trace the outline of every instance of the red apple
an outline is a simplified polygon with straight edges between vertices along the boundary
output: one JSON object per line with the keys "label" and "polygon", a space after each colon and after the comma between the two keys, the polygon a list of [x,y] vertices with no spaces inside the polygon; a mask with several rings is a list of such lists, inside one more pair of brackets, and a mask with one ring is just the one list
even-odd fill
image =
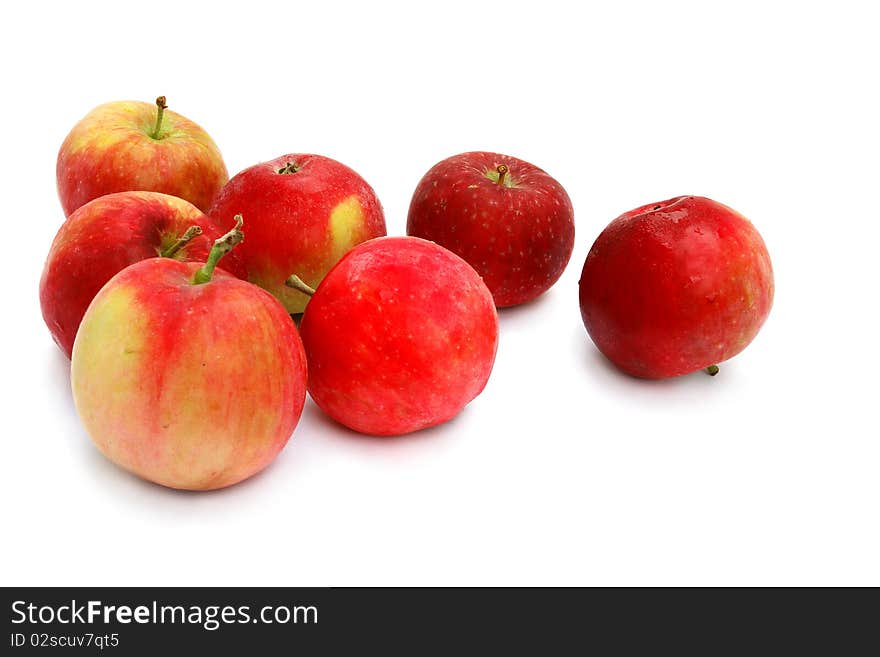
{"label": "red apple", "polygon": [[468,152],[443,160],[428,171],[417,186],[409,209],[407,234],[434,241],[457,254],[474,267],[488,286],[498,307],[511,306],[532,300],[550,288],[561,275],[571,256],[574,239],[573,209],[567,193],[556,180],[534,165],[510,156],[486,152]]}
{"label": "red apple", "polygon": [[250,281],[269,291],[283,303],[290,313],[301,313],[308,301],[308,295],[284,285],[288,276],[295,272],[310,286],[315,287],[335,263],[356,244],[386,233],[382,207],[372,188],[353,170],[330,158],[308,154],[289,154],[251,167],[234,176],[221,191],[208,214],[225,221],[236,213],[242,213],[248,222],[248,237],[241,250]]}
{"label": "red apple", "polygon": [[599,235],[587,256],[580,281],[580,307],[585,327],[599,350],[620,369],[634,376],[653,379],[671,377],[706,369],[711,374],[717,373],[717,364],[741,352],[757,334],[771,309],[774,291],[773,275],[769,255],[760,234],[745,217],[728,207],[706,198],[683,196],[637,208],[618,217]]}
{"label": "red apple", "polygon": [[[155,192],[121,192],[100,197],[86,204],[73,213],[58,231],[47,258],[40,283],[40,300],[44,319],[55,341],[69,358],[78,327],[89,303],[107,281],[127,266],[141,260],[164,255],[178,260],[204,262],[215,239],[221,235],[215,221],[183,199]],[[223,267],[241,278],[247,277],[237,253],[233,252],[223,262]],[[190,231],[191,227],[199,227],[201,234]]]}
{"label": "red apple", "polygon": [[445,422],[455,416],[484,389],[493,366],[498,340],[498,319],[491,295],[477,273],[462,259],[434,243],[411,237],[378,238],[355,247],[331,270],[315,292],[302,318],[301,333],[309,362],[309,392],[319,407],[335,420],[359,432],[377,435],[400,435]]}
{"label": "red apple", "polygon": [[301,341],[291,317],[273,297],[255,286],[214,268],[218,259],[242,237],[236,229],[216,242],[206,264],[188,263],[166,258],[146,259],[122,270],[101,289],[86,313],[74,345],[71,372],[72,389],[77,411],[94,443],[111,461],[143,478],[175,489],[205,490],[229,486],[255,474],[269,464],[287,442],[301,414],[306,390],[306,363]]}
{"label": "red apple", "polygon": [[228,179],[228,173],[216,144],[200,126],[175,112],[167,111],[164,97],[159,97],[154,105],[136,101],[123,101],[107,103],[95,108],[79,121],[65,139],[58,154],[56,172],[58,192],[66,216],[89,201],[106,194],[124,191],[153,191],[167,193],[187,200],[203,211],[207,210],[218,191]]}

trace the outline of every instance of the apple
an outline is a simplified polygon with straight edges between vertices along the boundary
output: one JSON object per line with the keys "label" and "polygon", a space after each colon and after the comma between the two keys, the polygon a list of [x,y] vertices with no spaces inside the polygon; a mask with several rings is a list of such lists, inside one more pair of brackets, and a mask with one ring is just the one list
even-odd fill
{"label": "apple", "polygon": [[155,105],[137,101],[110,102],[96,107],[77,123],[65,139],[58,153],[56,171],[58,194],[66,216],[93,199],[110,193],[126,191],[158,191],[183,198],[203,211],[207,210],[219,190],[229,177],[219,150],[211,138],[199,125],[168,109],[164,95],[157,99]]}
{"label": "apple", "polygon": [[268,465],[285,445],[299,420],[305,398],[307,373],[304,351],[293,320],[275,298],[256,286],[215,268],[218,260],[242,238],[240,217],[234,230],[217,240],[204,264],[161,258],[142,260],[122,270],[105,285],[88,308],[74,344],[70,375],[76,409],[94,443],[111,461],[145,479],[172,488],[196,490],[223,488],[250,477]]}
{"label": "apple", "polygon": [[309,363],[309,393],[320,408],[338,422],[360,433],[387,436],[404,434],[449,421],[484,389],[492,369],[498,342],[498,320],[491,294],[476,272],[458,256],[434,243],[411,237],[382,237],[358,245],[341,259],[314,292],[294,275],[288,282],[312,297],[301,323],[301,334]]}
{"label": "apple", "polygon": [[498,307],[512,306],[532,300],[547,290],[559,279],[571,256],[574,240],[574,224],[572,204],[565,190],[556,180],[534,165],[511,156],[487,152],[467,152],[445,159],[430,169],[419,182],[409,208],[407,234],[433,241],[456,253],[474,267],[488,286]]}
{"label": "apple", "polygon": [[579,285],[580,308],[586,329],[599,350],[620,369],[633,376],[654,379],[678,376],[704,369],[713,376],[718,371],[717,364],[738,354],[752,341],[767,318],[773,301],[774,283],[770,258],[760,234],[743,215],[706,197],[682,196],[639,207],[616,218],[597,238],[586,259]]}
{"label": "apple", "polygon": [[[184,261],[204,261],[208,255],[213,241],[222,234],[215,221],[186,201],[173,196],[155,192],[121,192],[100,197],[79,208],[63,224],[56,235],[45,263],[40,283],[40,301],[44,320],[59,347],[70,357],[75,335],[88,305],[104,284],[125,267],[143,259],[164,256]],[[237,253],[233,252],[223,260],[223,268],[241,278],[247,277]]]}
{"label": "apple", "polygon": [[383,209],[372,188],[353,170],[331,158],[309,154],[289,154],[248,168],[233,177],[219,194],[209,214],[225,222],[236,213],[242,213],[248,220],[248,238],[240,249],[250,280],[278,298],[292,314],[302,313],[308,301],[308,295],[284,285],[288,276],[295,272],[310,286],[315,287],[335,263],[355,245],[386,233]]}

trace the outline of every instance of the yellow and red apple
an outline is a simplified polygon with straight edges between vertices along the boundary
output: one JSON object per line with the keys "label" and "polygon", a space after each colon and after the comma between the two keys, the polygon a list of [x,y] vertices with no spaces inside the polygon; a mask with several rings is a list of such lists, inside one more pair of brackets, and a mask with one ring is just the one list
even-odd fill
{"label": "yellow and red apple", "polygon": [[[125,267],[144,259],[165,256],[179,260],[205,262],[214,240],[222,234],[214,220],[186,201],[173,196],[154,192],[121,192],[100,197],[79,208],[62,225],[54,240],[45,263],[40,283],[40,300],[43,317],[56,342],[69,358],[76,333],[87,307],[102,286]],[[223,259],[221,267],[241,278],[246,278],[245,271],[236,251]]]}
{"label": "yellow and red apple", "polygon": [[306,389],[306,360],[294,321],[276,299],[256,286],[215,268],[218,259],[242,237],[235,229],[216,242],[205,264],[158,258],[143,260],[122,270],[103,287],[87,310],[74,344],[71,371],[72,388],[77,412],[94,443],[112,462],[145,479],[173,488],[196,490],[217,489],[237,483],[265,468],[286,444],[301,415]]}
{"label": "yellow and red apple", "polygon": [[338,260],[354,246],[369,239],[385,235],[386,229],[382,207],[374,191],[361,176],[348,167],[330,158],[309,154],[289,154],[251,167],[234,176],[220,192],[209,213],[220,221],[228,221],[235,213],[242,213],[247,222],[247,240],[239,247],[250,281],[266,289],[280,300],[291,314],[303,312],[309,296],[284,284],[292,273],[314,288]]}
{"label": "yellow and red apple", "polygon": [[155,105],[138,101],[122,101],[106,103],[95,108],[76,124],[64,141],[57,156],[56,173],[58,194],[66,217],[87,202],[106,194],[125,191],[158,191],[183,198],[205,212],[218,192],[228,179],[228,173],[218,148],[206,131],[194,122],[166,108],[165,97],[159,97]]}

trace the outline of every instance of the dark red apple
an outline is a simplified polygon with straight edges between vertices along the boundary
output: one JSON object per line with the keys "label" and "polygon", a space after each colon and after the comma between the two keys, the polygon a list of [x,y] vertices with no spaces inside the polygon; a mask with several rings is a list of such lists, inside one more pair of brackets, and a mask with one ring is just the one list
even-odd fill
{"label": "dark red apple", "polygon": [[[163,255],[177,260],[205,262],[214,240],[222,234],[215,221],[186,201],[173,196],[154,192],[121,192],[100,197],[79,208],[63,224],[56,235],[45,263],[40,284],[40,299],[43,317],[56,343],[70,357],[75,336],[87,307],[102,286],[121,270],[138,261]],[[237,253],[233,252],[223,260],[223,268],[241,278],[247,277]],[[197,226],[199,234],[189,231]]]}
{"label": "dark red apple", "polygon": [[320,408],[335,420],[359,432],[377,435],[400,435],[445,422],[455,416],[484,389],[493,366],[498,340],[498,319],[491,295],[477,273],[462,259],[434,243],[411,237],[377,238],[355,247],[332,269],[314,293],[302,319],[301,333],[309,364],[309,392]]}
{"label": "dark red apple", "polygon": [[532,300],[550,288],[561,275],[571,256],[574,239],[573,209],[566,191],[556,180],[534,165],[510,156],[486,152],[468,152],[443,160],[428,171],[417,186],[409,209],[407,234],[434,241],[460,256],[476,269],[490,290],[498,307],[511,306]]}
{"label": "dark red apple", "polygon": [[292,314],[303,312],[309,296],[284,285],[288,276],[294,272],[314,288],[335,263],[354,245],[386,233],[384,215],[379,201],[371,187],[353,170],[331,158],[308,154],[290,154],[251,167],[234,176],[221,191],[209,214],[226,223],[235,213],[242,213],[247,223],[247,239],[240,249],[250,280],[276,296]]}
{"label": "dark red apple", "polygon": [[706,369],[711,374],[717,373],[717,364],[738,354],[753,340],[769,314],[774,294],[773,274],[769,255],[760,234],[744,216],[724,205],[703,197],[683,196],[637,208],[618,217],[599,235],[587,256],[580,281],[580,307],[585,327],[599,350],[620,369],[634,376],[653,379],[671,377]]}
{"label": "dark red apple", "polygon": [[210,490],[235,484],[266,467],[289,440],[303,408],[307,377],[305,355],[294,323],[280,303],[262,289],[214,268],[220,258],[243,237],[237,228],[217,240],[205,263],[182,262],[167,258],[153,258],[137,262],[118,273],[100,290],[84,317],[74,345],[71,369],[71,384],[77,411],[93,442],[109,460],[143,478],[169,487],[191,490]]}

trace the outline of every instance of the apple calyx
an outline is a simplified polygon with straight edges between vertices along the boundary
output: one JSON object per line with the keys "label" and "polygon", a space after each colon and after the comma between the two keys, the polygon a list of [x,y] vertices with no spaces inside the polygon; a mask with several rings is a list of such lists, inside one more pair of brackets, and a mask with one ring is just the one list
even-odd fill
{"label": "apple calyx", "polygon": [[167,109],[166,97],[164,96],[157,97],[155,102],[157,106],[157,117],[155,127],[150,135],[152,138],[157,140],[162,138],[161,131],[165,108]]}
{"label": "apple calyx", "polygon": [[708,375],[713,376],[717,375],[719,373],[719,369],[718,365],[711,365],[708,367],[704,369],[706,370],[704,370]]}
{"label": "apple calyx", "polygon": [[187,229],[182,236],[165,249],[159,252],[159,257],[172,258],[187,244],[196,237],[202,234],[202,228],[196,225],[193,225]]}
{"label": "apple calyx", "polygon": [[295,289],[310,297],[314,295],[316,290],[303,281],[300,277],[293,273],[285,282],[285,285]]}
{"label": "apple calyx", "polygon": [[284,167],[282,167],[276,170],[276,173],[283,175],[288,174],[292,174],[298,172],[300,168],[299,164],[295,162],[287,162]]}
{"label": "apple calyx", "polygon": [[206,262],[195,274],[192,280],[193,285],[203,284],[211,281],[215,267],[221,258],[234,248],[238,244],[243,241],[244,235],[241,229],[243,223],[242,214],[237,214],[234,218],[236,222],[235,227],[227,233],[216,240],[210,251]]}

